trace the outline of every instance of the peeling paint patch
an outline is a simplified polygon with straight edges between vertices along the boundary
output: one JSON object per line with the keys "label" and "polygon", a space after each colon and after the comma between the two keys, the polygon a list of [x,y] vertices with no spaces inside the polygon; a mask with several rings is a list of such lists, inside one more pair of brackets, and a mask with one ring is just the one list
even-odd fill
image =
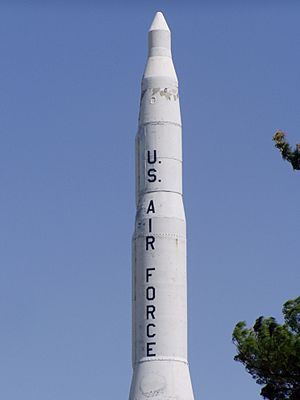
{"label": "peeling paint patch", "polygon": [[164,377],[154,373],[150,373],[150,374],[144,377],[143,378],[140,384],[140,389],[143,395],[148,398],[159,396],[165,390],[166,386],[166,382]]}
{"label": "peeling paint patch", "polygon": [[178,89],[174,88],[153,88],[152,91],[152,96],[154,96],[158,93],[161,97],[165,97],[167,100],[171,101],[171,100],[175,101],[178,100]]}

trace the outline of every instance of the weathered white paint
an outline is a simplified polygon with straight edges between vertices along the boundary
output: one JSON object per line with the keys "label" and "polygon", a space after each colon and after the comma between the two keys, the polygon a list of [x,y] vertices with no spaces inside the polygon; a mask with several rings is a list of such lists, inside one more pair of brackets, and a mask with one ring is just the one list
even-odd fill
{"label": "weathered white paint", "polygon": [[162,13],[157,13],[150,28],[149,35],[149,49],[148,58],[142,82],[142,90],[138,131],[136,139],[136,197],[137,209],[135,229],[133,240],[133,300],[133,319],[132,323],[133,337],[132,348],[133,376],[129,400],[194,400],[187,359],[187,309],[186,276],[186,233],[185,216],[182,195],[182,153],[181,122],[178,92],[178,82],[171,55],[171,36],[170,31]]}

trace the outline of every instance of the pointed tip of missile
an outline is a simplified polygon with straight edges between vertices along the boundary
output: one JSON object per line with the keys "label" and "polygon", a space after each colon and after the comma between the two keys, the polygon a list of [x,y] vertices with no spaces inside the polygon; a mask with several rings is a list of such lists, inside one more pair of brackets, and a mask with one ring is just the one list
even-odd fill
{"label": "pointed tip of missile", "polygon": [[157,30],[161,30],[170,32],[170,30],[168,26],[164,16],[162,12],[157,12],[155,15],[155,16],[150,27],[149,32],[152,31]]}
{"label": "pointed tip of missile", "polygon": [[[171,46],[171,34],[170,30],[162,13],[157,11],[154,18],[148,33],[148,59],[145,70],[144,75],[144,79],[149,77],[160,76],[167,76],[173,79],[177,82],[177,78],[172,61]],[[154,61],[153,57],[157,57],[156,61]],[[164,58],[164,61],[161,59]]]}

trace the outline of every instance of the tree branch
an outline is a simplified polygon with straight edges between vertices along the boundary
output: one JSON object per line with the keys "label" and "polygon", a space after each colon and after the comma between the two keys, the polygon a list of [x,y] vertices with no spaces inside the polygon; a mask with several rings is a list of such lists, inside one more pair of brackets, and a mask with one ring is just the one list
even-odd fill
{"label": "tree branch", "polygon": [[284,159],[289,162],[292,166],[294,170],[300,170],[300,144],[296,144],[296,146],[294,150],[292,148],[286,140],[286,134],[282,131],[278,130],[275,134],[272,139],[275,143],[275,147],[278,148],[281,153],[283,159]]}

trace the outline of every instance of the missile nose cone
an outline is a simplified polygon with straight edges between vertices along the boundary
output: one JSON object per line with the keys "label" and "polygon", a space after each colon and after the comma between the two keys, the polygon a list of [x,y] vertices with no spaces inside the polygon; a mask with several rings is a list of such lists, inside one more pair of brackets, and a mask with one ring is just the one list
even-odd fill
{"label": "missile nose cone", "polygon": [[162,30],[170,32],[170,30],[169,28],[162,12],[157,12],[154,18],[150,27],[149,32],[151,31],[158,30]]}
{"label": "missile nose cone", "polygon": [[149,57],[154,56],[164,56],[171,57],[171,34],[169,28],[163,15],[161,12],[157,12],[150,27],[148,35],[149,53]]}
{"label": "missile nose cone", "polygon": [[150,77],[158,76],[162,76],[172,78],[174,82],[177,82],[177,77],[172,60],[171,47],[171,33],[166,21],[162,12],[157,12],[153,20],[148,33],[148,58],[143,78],[146,79]]}

